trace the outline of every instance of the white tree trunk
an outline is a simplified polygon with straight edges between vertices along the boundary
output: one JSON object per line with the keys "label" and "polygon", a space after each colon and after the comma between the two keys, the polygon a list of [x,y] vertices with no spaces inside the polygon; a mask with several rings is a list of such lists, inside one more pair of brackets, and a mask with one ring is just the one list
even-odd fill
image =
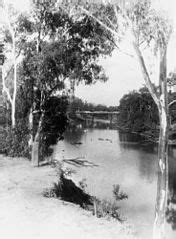
{"label": "white tree trunk", "polygon": [[[164,232],[165,214],[167,201],[168,167],[168,130],[169,126],[168,113],[168,106],[167,89],[166,58],[167,46],[169,39],[169,37],[166,42],[161,44],[160,67],[159,84],[160,82],[160,92],[158,93],[155,89],[154,85],[152,83],[149,72],[147,68],[139,46],[138,36],[137,36],[132,24],[127,15],[124,14],[127,20],[130,27],[131,32],[134,38],[133,44],[143,76],[144,80],[149,91],[151,95],[159,110],[160,118],[160,134],[158,152],[158,176],[157,197],[156,204],[155,219],[153,231],[153,239],[164,239]],[[118,32],[112,27],[110,27],[93,15],[87,10],[80,7],[80,10],[86,14],[97,22],[108,31],[118,38]],[[127,7],[123,4],[124,2],[123,0],[121,5],[122,9]]]}
{"label": "white tree trunk", "polygon": [[158,156],[158,174],[157,193],[156,204],[155,213],[155,217],[153,229],[153,239],[164,239],[165,237],[165,216],[167,205],[168,185],[168,126],[167,113],[163,107],[160,112],[160,135],[159,139]]}
{"label": "white tree trunk", "polygon": [[33,111],[32,106],[29,114],[29,123],[30,137],[28,142],[28,146],[31,148],[32,148],[33,142]]}
{"label": "white tree trunk", "polygon": [[[15,35],[16,33],[11,23],[8,11],[8,6],[5,1],[4,3],[4,13],[9,30],[10,33],[12,38],[12,46],[13,64],[14,70],[13,87],[13,95],[11,98],[9,91],[7,92],[6,90],[6,92],[8,96],[8,99],[10,95],[10,101],[12,109],[11,114],[12,127],[14,128],[16,123],[15,117],[16,107],[16,103],[17,85],[17,71],[16,54],[16,42]],[[3,88],[6,89],[6,88],[7,87]],[[9,96],[8,94],[9,92]]]}
{"label": "white tree trunk", "polygon": [[141,67],[144,79],[151,95],[153,99],[157,105],[159,113],[160,125],[160,131],[158,151],[158,176],[157,193],[155,213],[155,217],[153,231],[153,239],[164,239],[165,237],[164,233],[165,233],[164,227],[165,225],[165,214],[167,205],[168,181],[168,133],[169,129],[168,110],[168,106],[167,83],[167,68],[166,70],[167,62],[166,56],[167,50],[167,46],[165,46],[161,49],[160,62],[160,70],[159,81],[160,93],[158,94],[155,90],[153,86],[146,66],[142,55],[136,40],[133,44],[138,58],[139,63]]}
{"label": "white tree trunk", "polygon": [[153,239],[164,239],[165,237],[165,225],[167,204],[168,186],[168,142],[169,126],[168,107],[168,103],[167,80],[167,61],[166,57],[167,53],[167,46],[164,46],[164,47],[160,49],[160,74],[159,78],[160,84],[160,96],[158,108],[159,112],[160,124],[160,134],[159,138],[158,157],[158,175],[157,192],[156,205],[155,214],[155,218],[153,230]]}
{"label": "white tree trunk", "polygon": [[12,121],[12,126],[14,129],[16,122],[15,118],[16,106],[16,102],[17,86],[17,71],[16,56],[16,48],[15,33],[14,34],[13,30],[10,31],[12,31],[11,35],[12,33],[13,51],[12,49],[13,53],[13,60],[14,70],[13,89],[12,105],[12,111],[11,115]]}

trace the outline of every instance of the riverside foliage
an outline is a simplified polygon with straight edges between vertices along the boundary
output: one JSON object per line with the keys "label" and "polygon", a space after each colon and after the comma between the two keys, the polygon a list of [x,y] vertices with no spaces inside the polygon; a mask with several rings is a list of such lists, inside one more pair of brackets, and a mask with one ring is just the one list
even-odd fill
{"label": "riverside foliage", "polygon": [[[83,13],[78,13],[73,16],[69,10],[69,6],[61,5],[56,8],[52,0],[46,2],[42,2],[39,7],[35,2],[30,15],[19,15],[15,20],[17,32],[19,36],[18,41],[16,41],[16,54],[20,55],[21,60],[18,64],[16,78],[17,76],[17,93],[15,103],[13,109],[15,120],[14,122],[25,122],[26,131],[24,131],[25,137],[21,138],[20,134],[15,135],[9,132],[15,132],[17,127],[23,136],[23,129],[16,124],[12,124],[11,120],[7,119],[8,125],[6,130],[3,135],[3,139],[11,138],[11,142],[18,141],[20,145],[25,138],[32,138],[33,144],[30,146],[38,145],[38,150],[41,159],[48,155],[49,144],[56,142],[55,136],[60,139],[66,127],[67,122],[66,111],[66,99],[63,100],[63,92],[67,97],[66,83],[73,81],[77,84],[82,81],[86,84],[90,84],[94,83],[98,80],[103,81],[107,80],[103,67],[98,63],[99,57],[109,55],[112,51],[114,47],[111,41],[106,39],[107,34],[100,25],[96,23]],[[11,94],[14,87],[11,81],[14,74],[13,64],[6,78],[6,87]],[[6,45],[12,40],[8,28],[3,32]],[[12,115],[12,105],[8,107],[9,114],[7,116]],[[6,103],[9,105],[8,95],[5,95]],[[29,118],[32,117],[32,126],[29,125]],[[24,146],[29,147],[26,139]],[[25,156],[22,149],[20,156]],[[18,150],[16,146],[14,143],[14,150]],[[6,154],[9,154],[9,150],[6,150]],[[14,152],[13,156],[19,155]]]}
{"label": "riverside foliage", "polygon": [[127,94],[126,94],[121,98],[118,110],[119,110],[120,114],[119,113],[118,125],[122,128],[133,131],[139,132],[143,132],[152,130],[156,130],[157,126],[159,123],[159,119],[157,107],[149,92],[148,92],[147,88],[143,87],[138,91],[133,91]]}

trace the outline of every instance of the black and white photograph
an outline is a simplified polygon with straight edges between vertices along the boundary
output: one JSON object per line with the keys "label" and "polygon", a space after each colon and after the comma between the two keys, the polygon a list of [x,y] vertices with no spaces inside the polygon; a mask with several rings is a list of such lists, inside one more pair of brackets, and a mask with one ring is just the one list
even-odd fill
{"label": "black and white photograph", "polygon": [[176,234],[176,0],[0,0],[0,238],[5,239],[176,239]]}

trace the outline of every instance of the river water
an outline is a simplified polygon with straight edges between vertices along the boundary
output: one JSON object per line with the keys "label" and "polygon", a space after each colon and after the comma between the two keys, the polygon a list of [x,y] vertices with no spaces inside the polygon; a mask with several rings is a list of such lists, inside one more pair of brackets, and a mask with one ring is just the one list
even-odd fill
{"label": "river water", "polygon": [[[66,166],[73,169],[77,172],[72,176],[73,180],[77,183],[83,179],[86,179],[87,188],[86,189],[89,193],[96,196],[101,199],[105,199],[112,200],[113,196],[113,185],[119,184],[122,191],[123,191],[128,195],[128,199],[119,202],[121,217],[129,222],[132,226],[136,236],[142,239],[148,239],[152,238],[152,229],[154,217],[156,193],[157,187],[157,146],[153,144],[149,144],[137,135],[134,135],[122,133],[116,130],[104,129],[77,129],[68,131],[65,133],[64,140],[59,142],[55,148],[54,157],[58,159],[62,159],[66,162]],[[169,222],[167,225],[167,239],[175,239],[176,235],[175,231],[176,227],[176,212],[174,208],[176,204],[176,150],[173,148],[170,149],[170,181],[169,179],[170,197],[169,210],[167,214],[167,218]]]}

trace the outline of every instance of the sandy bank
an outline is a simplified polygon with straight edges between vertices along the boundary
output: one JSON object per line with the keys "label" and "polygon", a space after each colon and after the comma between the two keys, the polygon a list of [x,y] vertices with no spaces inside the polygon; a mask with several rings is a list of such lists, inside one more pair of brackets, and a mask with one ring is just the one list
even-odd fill
{"label": "sandy bank", "polygon": [[121,225],[118,221],[108,221],[104,219],[97,219],[88,212],[83,210],[79,207],[69,203],[67,203],[57,199],[46,198],[42,196],[42,193],[45,188],[51,187],[56,178],[54,169],[49,166],[46,166],[38,168],[33,168],[28,161],[21,159],[13,159],[0,156],[0,226],[1,238],[26,239],[28,238],[33,239],[57,238],[66,239],[70,238],[75,239],[130,239],[135,238],[131,235],[129,227],[125,224]]}

